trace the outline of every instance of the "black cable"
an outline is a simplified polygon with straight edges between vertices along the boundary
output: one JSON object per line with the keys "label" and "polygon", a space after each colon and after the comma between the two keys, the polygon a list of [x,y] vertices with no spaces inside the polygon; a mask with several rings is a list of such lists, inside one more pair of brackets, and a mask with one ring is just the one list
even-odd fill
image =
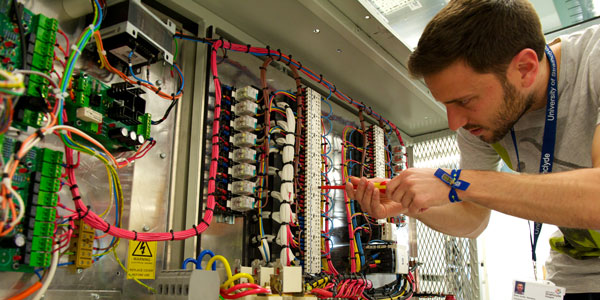
{"label": "black cable", "polygon": [[163,121],[167,119],[169,115],[171,110],[177,105],[179,98],[178,98],[174,100],[173,100],[165,112],[163,116],[160,120],[156,121],[151,121],[151,124],[154,125],[158,125],[162,123]]}
{"label": "black cable", "polygon": [[24,13],[23,6],[15,0],[12,1],[15,15],[16,15],[16,20],[19,31],[19,35],[21,43],[21,52],[22,64],[21,68],[23,69],[27,69],[26,66],[26,47],[25,30],[23,26],[22,18]]}

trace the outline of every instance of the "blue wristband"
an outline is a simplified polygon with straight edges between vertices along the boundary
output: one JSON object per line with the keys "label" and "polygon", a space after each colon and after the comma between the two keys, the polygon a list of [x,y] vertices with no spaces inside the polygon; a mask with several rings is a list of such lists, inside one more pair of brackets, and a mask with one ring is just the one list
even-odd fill
{"label": "blue wristband", "polygon": [[440,168],[438,168],[434,174],[438,178],[443,182],[449,186],[450,186],[450,190],[449,197],[450,202],[461,202],[457,194],[456,189],[465,191],[470,185],[470,183],[459,179],[460,173],[461,173],[461,169],[456,170],[452,170],[451,174],[446,173],[445,171]]}

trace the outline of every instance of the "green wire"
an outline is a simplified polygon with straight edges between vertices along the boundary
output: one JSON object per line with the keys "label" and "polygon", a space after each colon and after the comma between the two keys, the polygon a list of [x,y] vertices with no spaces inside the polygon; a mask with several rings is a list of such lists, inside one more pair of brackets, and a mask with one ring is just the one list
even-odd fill
{"label": "green wire", "polygon": [[220,295],[219,294],[219,299],[222,300],[224,300],[224,298]]}
{"label": "green wire", "polygon": [[0,92],[16,96],[20,96],[24,94],[24,92],[22,93],[18,93],[8,89],[0,88]]}
{"label": "green wire", "polygon": [[[173,58],[173,64],[175,64],[178,52],[178,43],[176,38],[175,37],[173,38],[175,45],[175,50]],[[173,70],[174,66],[172,64],[171,69],[172,70]]]}

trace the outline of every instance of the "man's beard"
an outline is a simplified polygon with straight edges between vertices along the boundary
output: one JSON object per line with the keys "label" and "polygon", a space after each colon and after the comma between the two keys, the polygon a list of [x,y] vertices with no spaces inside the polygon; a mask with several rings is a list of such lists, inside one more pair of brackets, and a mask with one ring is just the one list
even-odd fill
{"label": "man's beard", "polygon": [[469,125],[465,126],[465,129],[480,127],[489,131],[491,131],[491,136],[487,137],[483,135],[479,136],[482,141],[491,144],[498,142],[504,137],[521,117],[524,114],[530,109],[534,102],[534,98],[533,94],[522,96],[518,94],[515,87],[504,78],[500,79],[503,89],[503,95],[504,103],[500,108],[492,122],[492,127],[487,127],[476,125]]}

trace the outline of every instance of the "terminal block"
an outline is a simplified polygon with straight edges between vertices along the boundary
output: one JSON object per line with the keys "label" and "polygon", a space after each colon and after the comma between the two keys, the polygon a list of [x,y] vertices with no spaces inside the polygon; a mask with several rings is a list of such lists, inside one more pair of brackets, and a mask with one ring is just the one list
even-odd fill
{"label": "terminal block", "polygon": [[236,134],[233,136],[233,142],[234,146],[241,147],[253,147],[256,143],[256,138],[257,138],[255,134],[245,132],[241,132]]}
{"label": "terminal block", "polygon": [[238,195],[246,195],[246,196],[254,194],[255,190],[255,184],[254,182],[246,181],[237,181],[232,183],[232,193]]}
{"label": "terminal block", "polygon": [[95,234],[94,229],[90,226],[81,220],[76,220],[75,223],[77,227],[77,238],[73,238],[71,241],[71,249],[75,254],[70,256],[70,260],[74,261],[73,268],[76,269],[81,269],[90,267],[92,264],[92,257],[93,245]]}
{"label": "terminal block", "polygon": [[234,113],[239,116],[243,115],[247,115],[251,116],[256,115],[258,109],[258,105],[254,102],[250,101],[241,101],[234,105]]}
{"label": "terminal block", "polygon": [[257,125],[257,119],[253,117],[249,116],[240,116],[234,120],[233,125],[234,129],[240,131],[246,131],[246,132],[255,130]]}
{"label": "terminal block", "polygon": [[238,164],[233,166],[232,170],[232,174],[234,178],[241,179],[249,179],[256,176],[256,166],[245,163],[241,163],[243,164]]}
{"label": "terminal block", "polygon": [[254,163],[256,160],[256,150],[249,148],[238,148],[240,149],[235,149],[233,153],[233,159],[235,162],[246,163]]}
{"label": "terminal block", "polygon": [[235,97],[238,101],[250,100],[251,101],[256,101],[258,96],[258,90],[251,86],[247,86],[236,90]]}
{"label": "terminal block", "polygon": [[231,209],[235,211],[243,212],[251,210],[254,208],[253,205],[255,201],[255,199],[251,197],[245,196],[239,196],[231,199]]}

